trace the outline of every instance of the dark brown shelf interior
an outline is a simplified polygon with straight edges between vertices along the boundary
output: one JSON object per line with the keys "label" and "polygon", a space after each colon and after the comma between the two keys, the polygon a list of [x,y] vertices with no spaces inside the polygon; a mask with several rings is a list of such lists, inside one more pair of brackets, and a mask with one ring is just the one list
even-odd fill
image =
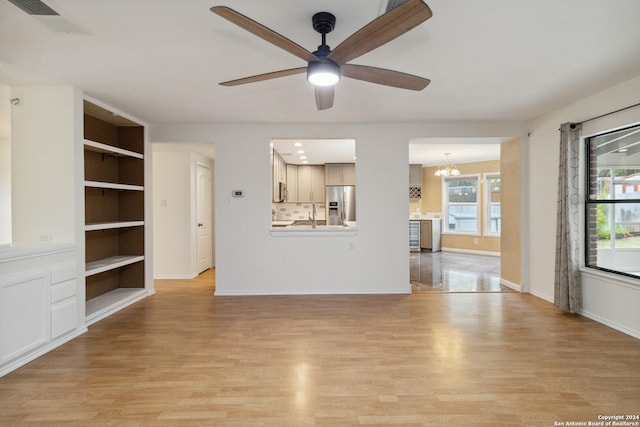
{"label": "dark brown shelf interior", "polygon": [[119,126],[93,116],[84,114],[84,138],[93,141],[98,142],[142,154],[144,153],[144,126]]}
{"label": "dark brown shelf interior", "polygon": [[141,191],[117,190],[106,189],[90,187],[85,187],[85,220],[87,224],[102,222],[133,221],[144,221],[144,193]]}
{"label": "dark brown shelf interior", "polygon": [[124,267],[87,277],[86,280],[86,301],[119,288],[144,288],[144,262],[139,262]]}
{"label": "dark brown shelf interior", "polygon": [[[144,155],[144,127],[85,100],[84,131],[84,138],[93,141]],[[144,221],[144,191],[85,187],[85,224],[109,222],[136,221]],[[84,147],[84,171],[85,181],[94,181],[117,184],[144,186],[144,159],[111,153],[103,153],[91,147]],[[115,256],[144,256],[145,227],[138,226],[89,231],[85,232],[85,245],[87,263]],[[89,300],[119,288],[145,288],[145,269],[143,260],[135,263],[86,277],[86,299]]]}
{"label": "dark brown shelf interior", "polygon": [[142,186],[144,185],[144,163],[143,159],[123,156],[118,156],[106,153],[102,153],[88,149],[84,150],[84,166],[85,180]]}

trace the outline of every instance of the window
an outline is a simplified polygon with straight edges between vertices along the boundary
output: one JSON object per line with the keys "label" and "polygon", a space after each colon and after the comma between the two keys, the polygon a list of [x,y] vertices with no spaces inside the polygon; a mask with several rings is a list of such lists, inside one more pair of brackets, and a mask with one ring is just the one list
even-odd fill
{"label": "window", "polygon": [[445,232],[453,233],[479,235],[479,212],[478,197],[479,177],[475,175],[450,178],[445,178],[443,182],[444,188],[443,194],[444,200],[446,224],[445,225]]}
{"label": "window", "polygon": [[314,219],[316,228],[325,230],[329,227],[335,230],[334,226],[355,227],[356,215],[356,139],[295,139],[275,138],[270,141],[271,165],[272,201],[270,213],[272,227],[276,227],[281,231],[280,227],[300,227],[312,229]]}
{"label": "window", "polygon": [[486,203],[485,228],[485,235],[490,236],[499,236],[501,232],[501,185],[500,174],[496,173],[497,174],[488,174],[484,176],[485,184],[485,199]]}
{"label": "window", "polygon": [[640,278],[640,126],[635,126],[586,138],[586,169],[587,187],[585,205],[585,232],[586,244],[585,265],[590,267]]}

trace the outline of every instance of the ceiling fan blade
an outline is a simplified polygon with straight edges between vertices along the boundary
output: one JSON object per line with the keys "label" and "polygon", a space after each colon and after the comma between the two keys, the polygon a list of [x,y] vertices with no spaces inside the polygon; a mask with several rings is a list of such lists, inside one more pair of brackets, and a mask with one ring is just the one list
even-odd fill
{"label": "ceiling fan blade", "polygon": [[341,72],[342,76],[383,85],[412,90],[419,91],[423,89],[430,83],[429,79],[409,74],[391,70],[373,67],[350,64],[345,64],[341,66]]}
{"label": "ceiling fan blade", "polygon": [[421,0],[407,0],[406,2],[386,13],[380,16],[363,27],[340,44],[327,56],[339,64],[344,64],[379,47],[405,33],[428,19],[432,16],[432,12],[425,2]]}
{"label": "ceiling fan blade", "polygon": [[214,13],[268,42],[302,59],[307,62],[312,61],[316,61],[320,59],[306,49],[278,33],[247,17],[239,13],[234,10],[224,6],[215,6],[209,9]]}
{"label": "ceiling fan blade", "polygon": [[233,80],[220,83],[220,85],[225,86],[235,86],[250,83],[258,82],[287,76],[296,74],[305,73],[308,69],[305,67],[298,67],[298,68],[276,71]]}
{"label": "ceiling fan blade", "polygon": [[334,96],[334,86],[315,86],[315,95],[316,105],[318,110],[323,110],[331,108],[333,106]]}

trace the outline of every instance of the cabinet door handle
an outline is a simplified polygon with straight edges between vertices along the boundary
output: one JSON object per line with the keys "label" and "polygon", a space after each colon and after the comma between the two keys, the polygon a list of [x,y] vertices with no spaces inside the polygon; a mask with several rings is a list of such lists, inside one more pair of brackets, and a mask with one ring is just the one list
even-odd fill
{"label": "cabinet door handle", "polygon": [[203,224],[202,223],[198,223],[198,227],[203,227]]}

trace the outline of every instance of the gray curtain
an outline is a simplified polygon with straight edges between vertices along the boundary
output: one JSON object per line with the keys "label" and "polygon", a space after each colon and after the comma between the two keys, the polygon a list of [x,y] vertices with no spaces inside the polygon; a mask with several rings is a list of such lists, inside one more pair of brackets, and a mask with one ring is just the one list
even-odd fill
{"label": "gray curtain", "polygon": [[562,311],[574,313],[579,311],[581,303],[581,284],[579,266],[580,231],[579,226],[580,195],[579,197],[580,137],[581,124],[566,123],[561,125],[560,153],[558,187],[556,246],[554,304]]}

